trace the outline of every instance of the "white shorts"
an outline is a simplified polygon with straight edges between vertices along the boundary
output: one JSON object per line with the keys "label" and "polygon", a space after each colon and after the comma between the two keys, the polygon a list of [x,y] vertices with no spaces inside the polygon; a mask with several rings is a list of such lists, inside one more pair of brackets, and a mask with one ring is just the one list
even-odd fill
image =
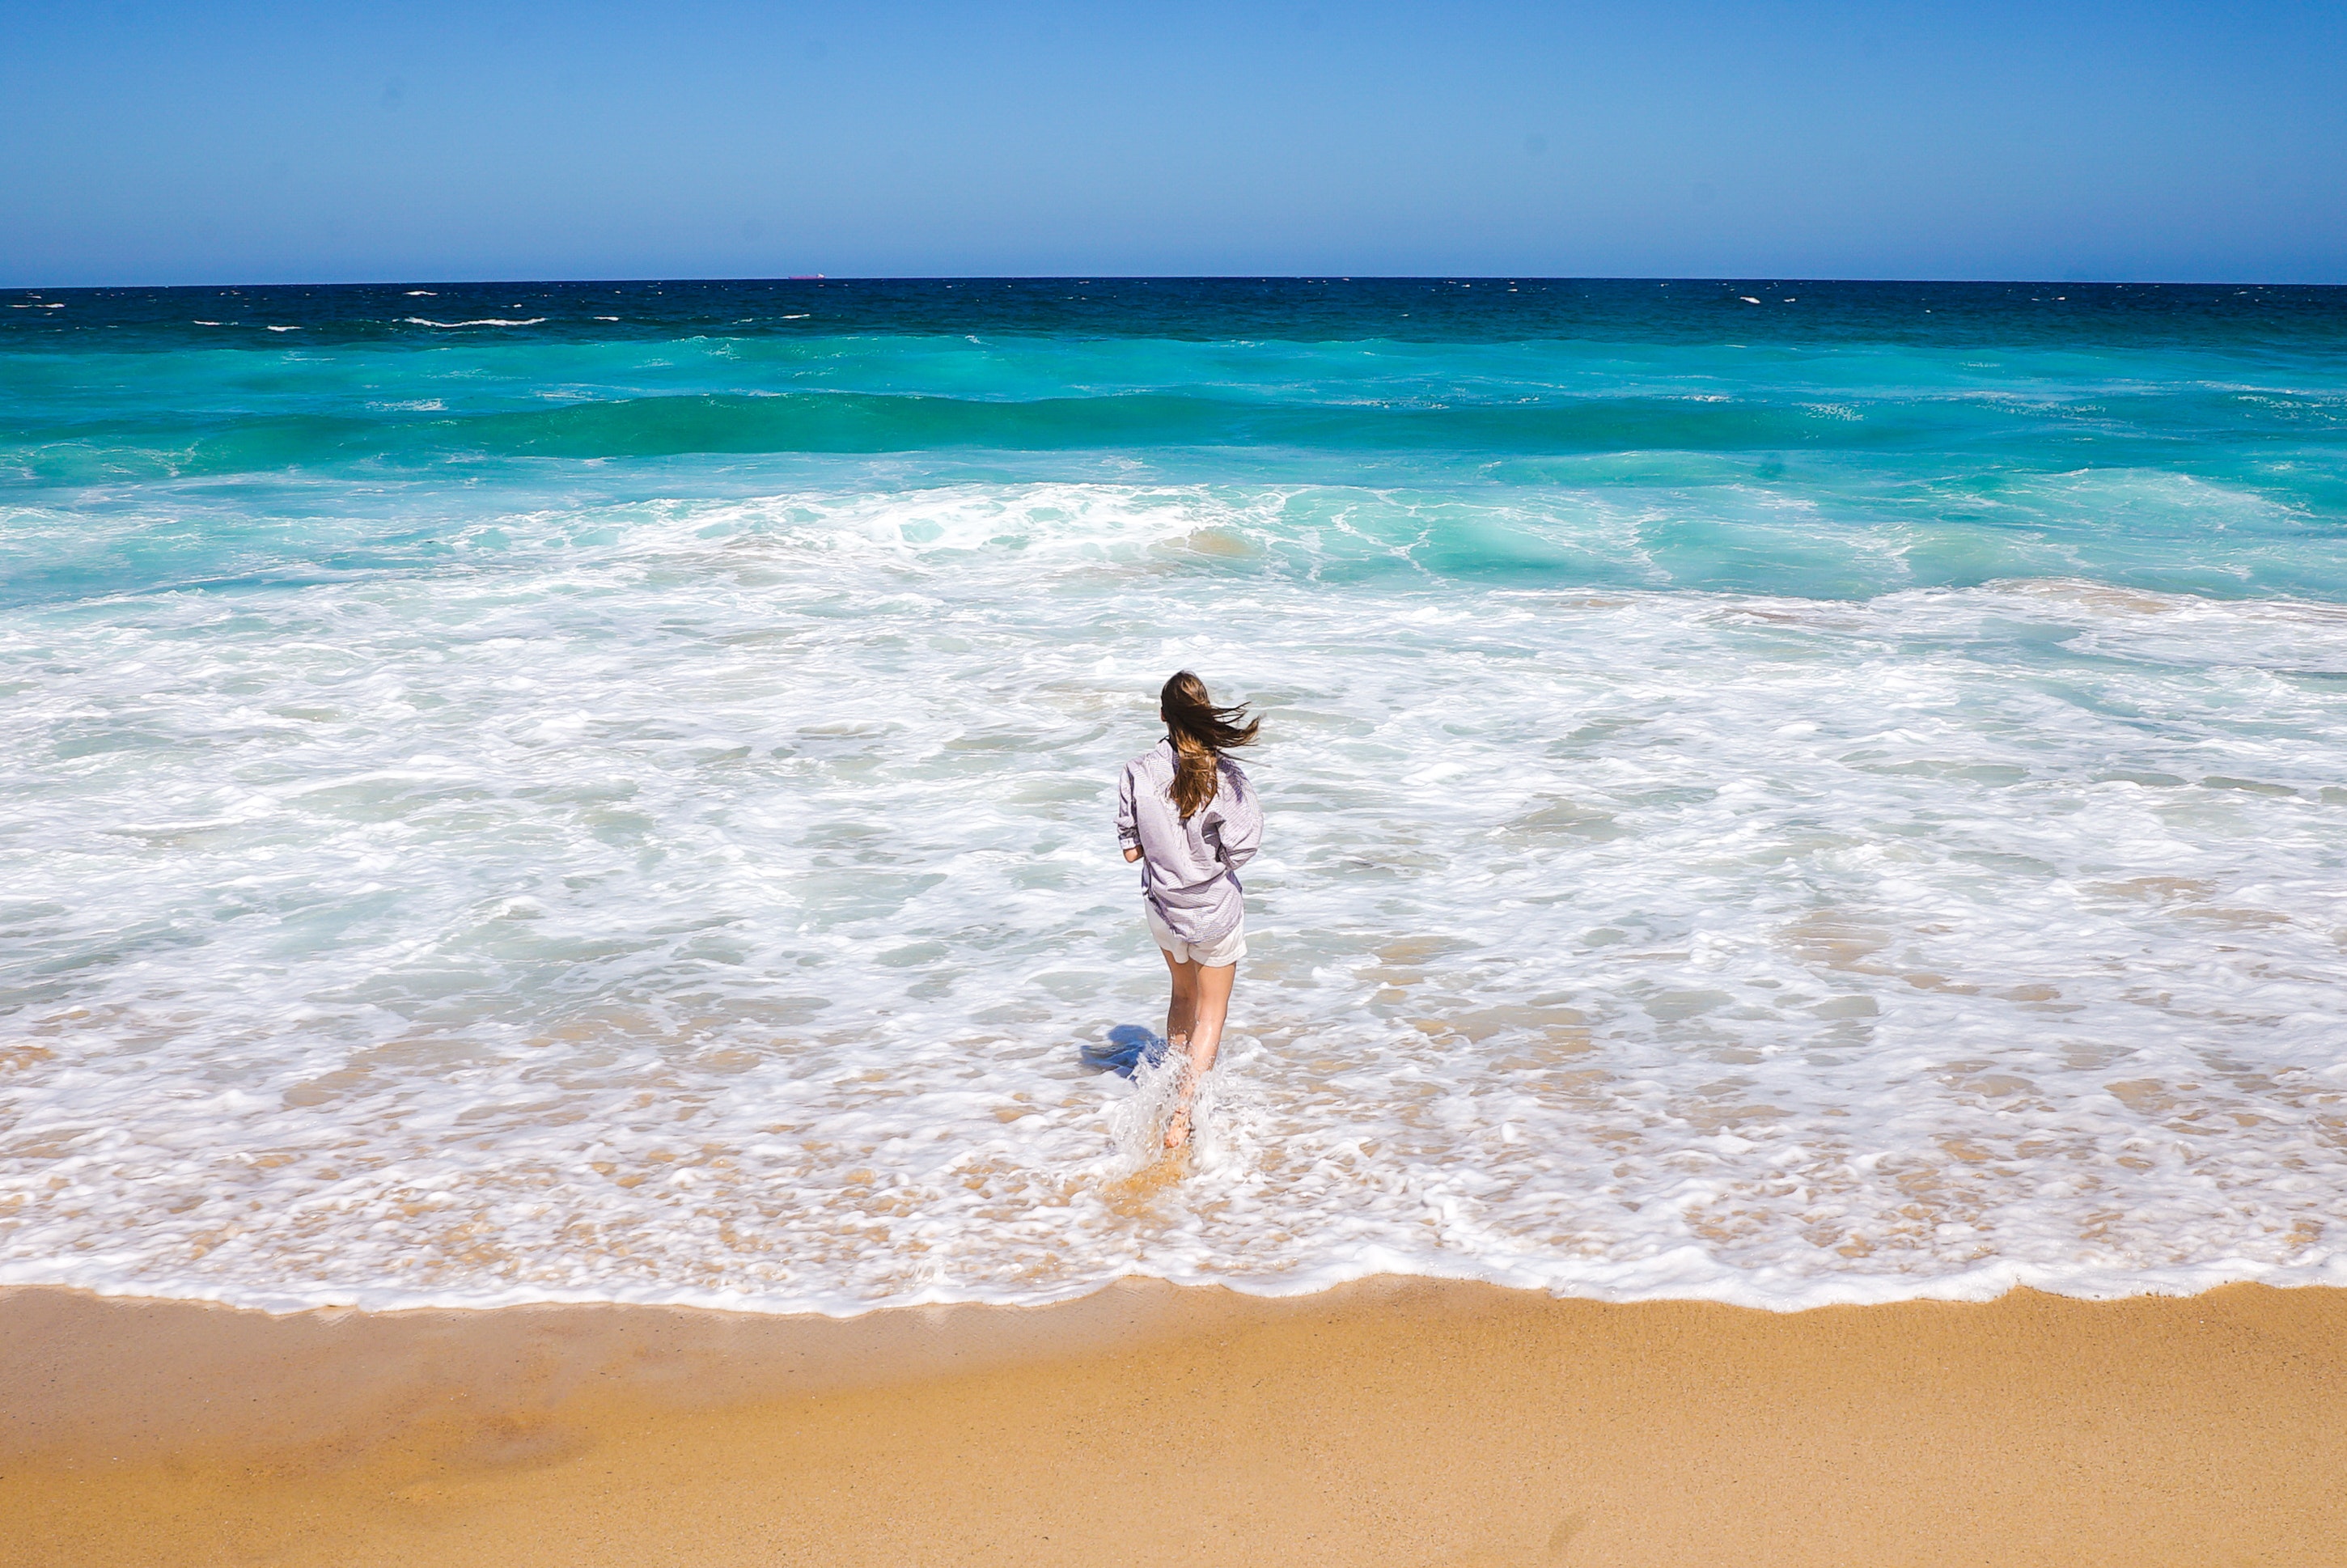
{"label": "white shorts", "polygon": [[1187,943],[1174,934],[1153,907],[1144,901],[1144,914],[1151,932],[1159,946],[1179,962],[1190,962],[1207,967],[1224,967],[1235,964],[1246,953],[1244,914],[1235,929],[1208,943]]}

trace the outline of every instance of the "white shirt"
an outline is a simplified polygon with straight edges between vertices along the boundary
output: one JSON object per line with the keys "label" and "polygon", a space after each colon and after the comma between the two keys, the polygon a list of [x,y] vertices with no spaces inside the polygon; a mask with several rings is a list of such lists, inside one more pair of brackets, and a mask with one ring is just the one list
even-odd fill
{"label": "white shirt", "polygon": [[1244,913],[1243,886],[1235,874],[1259,848],[1264,823],[1259,801],[1242,768],[1226,757],[1217,758],[1217,794],[1184,822],[1170,796],[1175,771],[1175,751],[1170,738],[1125,764],[1121,781],[1118,822],[1120,845],[1141,849],[1144,897],[1174,936],[1188,943],[1212,942],[1237,927]]}

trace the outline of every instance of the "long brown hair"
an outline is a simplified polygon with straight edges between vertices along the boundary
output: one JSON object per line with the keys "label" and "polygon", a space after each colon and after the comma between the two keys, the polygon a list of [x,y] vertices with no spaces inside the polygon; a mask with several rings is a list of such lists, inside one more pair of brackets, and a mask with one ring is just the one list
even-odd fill
{"label": "long brown hair", "polygon": [[1217,792],[1220,756],[1224,751],[1250,744],[1255,738],[1261,718],[1247,718],[1244,704],[1225,707],[1214,705],[1203,681],[1185,669],[1170,677],[1161,691],[1161,712],[1175,751],[1175,776],[1169,794],[1181,817],[1185,821],[1212,800]]}

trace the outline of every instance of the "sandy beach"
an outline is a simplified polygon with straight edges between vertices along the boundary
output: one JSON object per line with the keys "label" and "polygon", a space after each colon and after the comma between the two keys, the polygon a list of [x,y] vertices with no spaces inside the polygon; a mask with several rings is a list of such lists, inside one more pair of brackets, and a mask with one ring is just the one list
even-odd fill
{"label": "sandy beach", "polygon": [[1707,1564],[2338,1563],[2347,1548],[2347,1292],[2235,1286],[2198,1296],[2088,1302],[2020,1292],[1987,1306],[1921,1302],[1780,1314],[1686,1301],[1611,1306],[1458,1283],[1384,1279],[1286,1301],[1133,1282],[1052,1308],[932,1307],[836,1320],[604,1306],[283,1317],[37,1287],[0,1293],[0,1563],[17,1564],[620,1564],[881,1563]]}

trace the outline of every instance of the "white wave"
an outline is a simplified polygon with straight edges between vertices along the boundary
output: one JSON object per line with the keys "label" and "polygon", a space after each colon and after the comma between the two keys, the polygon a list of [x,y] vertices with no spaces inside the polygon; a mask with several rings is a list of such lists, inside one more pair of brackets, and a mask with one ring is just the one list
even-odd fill
{"label": "white wave", "polygon": [[[1436,530],[1530,523],[1363,492],[1060,484],[483,516],[502,544],[431,569],[19,612],[0,632],[0,776],[19,831],[0,844],[10,975],[24,999],[0,1041],[0,1278],[289,1306],[620,1299],[841,1313],[894,1302],[1056,1299],[1129,1273],[1281,1294],[1398,1269],[1621,1299],[1688,1295],[1777,1307],[2041,1288],[2083,1295],[2347,1280],[2333,1210],[2347,1176],[2337,977],[2347,902],[2347,611],[2137,592],[2057,578],[1837,603],[1732,593],[1546,592],[1371,570]],[[1268,714],[1253,770],[1270,810],[1229,1041],[1185,1165],[1153,1155],[1153,1092],[1081,1070],[1078,1043],[1161,1015],[1163,978],[1107,826],[1116,764],[1151,741],[1153,685],[1185,662]],[[1628,510],[1580,524],[1633,549],[1646,522]]]}
{"label": "white wave", "polygon": [[438,322],[418,317],[403,318],[405,323],[444,329],[486,326],[525,326],[543,323],[548,318],[542,316],[524,319],[483,318],[458,322]]}

